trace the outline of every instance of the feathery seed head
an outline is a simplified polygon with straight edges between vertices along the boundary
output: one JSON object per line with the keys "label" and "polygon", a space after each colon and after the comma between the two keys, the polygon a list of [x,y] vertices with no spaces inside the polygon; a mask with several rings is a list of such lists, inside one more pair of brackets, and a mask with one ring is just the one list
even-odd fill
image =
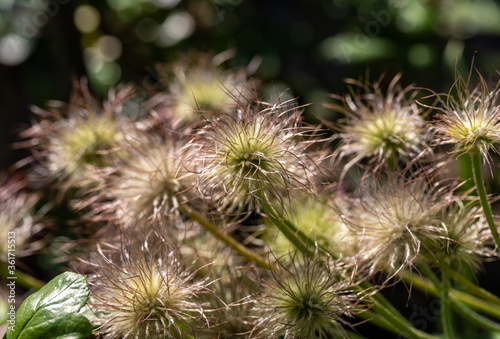
{"label": "feathery seed head", "polygon": [[[340,195],[333,197],[311,197],[304,194],[293,197],[286,217],[300,230],[311,239],[321,245],[329,247],[337,257],[344,257],[352,255],[354,250],[352,247],[353,236],[350,230],[343,220],[343,214],[347,213],[348,205],[345,196]],[[272,225],[269,225],[265,238],[273,252],[278,256],[284,255],[290,251],[292,245],[285,235]]]}
{"label": "feathery seed head", "polygon": [[200,162],[203,167],[199,176],[199,186],[202,193],[219,204],[219,208],[229,213],[238,213],[254,201],[255,197],[283,201],[283,196],[293,189],[308,187],[310,178],[314,168],[314,162],[307,153],[309,147],[315,140],[304,140],[304,135],[315,132],[299,125],[301,111],[292,103],[286,102],[278,104],[269,104],[269,107],[261,110],[254,110],[250,108],[241,108],[236,116],[222,114],[208,120],[208,126],[200,130],[195,145],[200,148]]}
{"label": "feathery seed head", "polygon": [[126,163],[120,170],[120,176],[113,181],[109,193],[115,200],[111,207],[117,211],[119,217],[127,224],[144,217],[152,221],[163,218],[175,212],[175,208],[183,199],[187,199],[188,190],[193,187],[195,181],[194,174],[186,169],[186,161],[188,154],[179,140],[168,136],[162,139],[155,137],[149,137],[141,141],[141,146],[133,149],[128,152]]}
{"label": "feathery seed head", "polygon": [[22,191],[27,184],[17,178],[8,178],[4,173],[0,177],[0,254],[2,257],[2,261],[7,260],[8,245],[10,240],[15,238],[16,250],[16,257],[26,256],[37,250],[41,249],[46,245],[44,239],[34,242],[30,242],[32,237],[43,229],[43,225],[40,222],[39,218],[33,213],[33,209],[38,200],[38,196]]}
{"label": "feathery seed head", "polygon": [[381,271],[393,276],[406,267],[419,255],[422,241],[437,241],[441,236],[440,212],[450,203],[449,198],[435,187],[431,187],[426,180],[421,178],[411,179],[404,179],[398,178],[376,183],[374,189],[364,192],[358,208],[354,208],[347,220],[353,232],[357,234],[360,252],[359,257],[368,266],[369,274],[373,274]]}
{"label": "feathery seed head", "polygon": [[[169,82],[169,90],[171,94],[173,103],[172,111],[173,119],[185,123],[189,123],[199,119],[203,116],[199,112],[224,112],[229,113],[233,112],[236,106],[235,102],[239,101],[246,105],[251,95],[251,82],[247,79],[244,71],[224,71],[207,58],[201,58],[194,66],[187,63],[179,63],[174,65],[171,71],[173,78]],[[166,72],[166,76],[170,72]]]}
{"label": "feathery seed head", "polygon": [[69,104],[53,103],[52,108],[48,111],[35,108],[35,113],[39,114],[42,120],[23,133],[27,141],[24,143],[29,145],[40,164],[43,176],[59,182],[68,187],[76,187],[91,182],[100,181],[99,170],[113,165],[113,154],[126,147],[132,139],[134,128],[131,122],[120,116],[123,104],[131,95],[131,87],[123,87],[116,92],[111,92],[108,101],[101,105],[89,94],[83,83],[80,87],[76,87],[71,100]]}
{"label": "feathery seed head", "polygon": [[262,319],[257,329],[267,338],[276,338],[280,337],[289,338],[340,338],[346,335],[343,326],[345,322],[342,317],[351,316],[351,312],[356,304],[360,302],[360,298],[352,292],[353,280],[348,276],[342,279],[338,278],[345,273],[338,263],[331,261],[320,261],[319,255],[313,259],[304,257],[298,252],[291,257],[286,266],[281,265],[272,270],[272,276],[264,285],[264,291],[260,299],[262,310],[267,316]]}
{"label": "feathery seed head", "polygon": [[469,267],[477,269],[482,258],[497,257],[498,253],[494,249],[491,233],[488,227],[482,209],[471,202],[466,205],[457,200],[457,202],[452,204],[446,209],[442,210],[442,218],[441,238],[436,242],[424,242],[425,252],[425,259],[436,265],[443,265],[447,268],[457,269],[465,264]]}
{"label": "feathery seed head", "polygon": [[[344,97],[332,95],[337,100],[341,101],[342,105],[327,105],[331,108],[345,115],[345,123],[334,128],[339,131],[340,146],[336,151],[339,157],[353,157],[345,167],[342,176],[354,165],[367,157],[376,170],[387,164],[390,168],[395,169],[398,161],[410,159],[423,153],[427,148],[427,133],[424,119],[420,115],[420,111],[413,99],[413,95],[407,99],[407,94],[415,88],[411,87],[402,88],[398,83],[401,75],[397,75],[390,84],[386,95],[380,87],[380,81],[374,84],[372,89],[363,94],[350,94]],[[367,88],[367,84],[352,82],[361,88]]]}
{"label": "feathery seed head", "polygon": [[178,253],[159,236],[148,236],[142,243],[128,239],[118,248],[108,245],[109,249],[105,251],[98,245],[98,254],[90,261],[95,267],[95,273],[91,279],[93,283],[93,303],[100,315],[97,320],[100,325],[98,332],[113,338],[182,338],[184,334],[192,333],[194,324],[203,314],[203,309],[196,301],[197,296],[204,291],[204,281],[195,281],[194,274],[184,267],[182,259]]}
{"label": "feathery seed head", "polygon": [[[497,152],[497,145],[500,141],[500,123],[499,119],[500,109],[500,81],[493,90],[489,90],[488,86],[484,78],[479,74],[480,82],[472,91],[469,87],[470,77],[466,80],[457,72],[455,83],[447,97],[445,102],[440,98],[441,107],[433,107],[439,111],[438,118],[435,128],[441,137],[441,143],[447,143],[456,145],[456,152],[462,153],[478,151],[482,154],[485,161],[489,161],[488,152],[491,148]],[[452,90],[456,90],[456,98],[452,97]]]}

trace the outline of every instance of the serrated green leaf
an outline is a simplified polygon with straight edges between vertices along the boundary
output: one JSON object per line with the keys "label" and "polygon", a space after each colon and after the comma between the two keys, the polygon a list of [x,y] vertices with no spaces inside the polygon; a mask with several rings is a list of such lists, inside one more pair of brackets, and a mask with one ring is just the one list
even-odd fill
{"label": "serrated green leaf", "polygon": [[[29,296],[23,303],[16,313],[16,322],[14,331],[7,331],[7,339],[61,338],[83,338],[91,334],[91,325],[87,318],[83,315],[77,314],[80,310],[87,302],[89,294],[88,285],[85,276],[71,272],[66,272],[53,279],[46,285],[37,292]],[[40,336],[41,333],[46,336]]]}

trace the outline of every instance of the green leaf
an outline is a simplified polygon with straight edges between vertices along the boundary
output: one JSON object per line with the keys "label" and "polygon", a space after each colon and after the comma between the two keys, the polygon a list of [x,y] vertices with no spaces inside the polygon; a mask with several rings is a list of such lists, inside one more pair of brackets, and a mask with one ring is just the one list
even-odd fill
{"label": "green leaf", "polygon": [[61,339],[78,338],[84,338],[92,333],[92,326],[87,318],[83,315],[78,313],[87,302],[89,294],[88,285],[85,276],[70,272],[65,272],[52,280],[37,292],[29,296],[23,303],[16,314],[16,323],[13,331],[7,331],[6,339],[18,339],[57,338]]}
{"label": "green leaf", "polygon": [[41,339],[52,338],[57,339],[68,338],[82,339],[92,335],[92,326],[88,319],[84,315],[77,313],[56,313],[46,310],[42,310],[37,312],[36,316],[32,318],[27,327],[26,326],[18,338],[28,339]]}

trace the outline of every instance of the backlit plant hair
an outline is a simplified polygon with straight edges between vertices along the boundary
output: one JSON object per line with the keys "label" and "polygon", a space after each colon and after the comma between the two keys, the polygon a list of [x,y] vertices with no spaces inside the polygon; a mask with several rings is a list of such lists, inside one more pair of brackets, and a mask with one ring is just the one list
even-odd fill
{"label": "backlit plant hair", "polygon": [[498,149],[497,145],[500,141],[500,122],[498,118],[500,111],[500,81],[494,88],[490,90],[486,81],[478,71],[479,84],[472,88],[470,84],[473,72],[471,68],[471,72],[466,80],[457,70],[455,82],[444,100],[438,95],[440,105],[432,108],[438,111],[437,120],[435,124],[435,128],[440,138],[438,143],[445,144],[451,144],[455,146],[455,152],[461,154],[469,152],[480,152],[484,161],[490,161],[489,150],[492,150],[498,153]]}
{"label": "backlit plant hair", "polygon": [[195,175],[192,171],[192,164],[187,164],[189,156],[188,150],[183,148],[184,144],[181,139],[165,133],[165,137],[153,136],[141,138],[140,146],[127,150],[123,165],[119,167],[120,175],[112,179],[106,195],[114,200],[106,207],[113,211],[124,224],[131,224],[135,221],[144,218],[151,222],[161,221],[178,214],[177,207],[189,198],[196,180]]}
{"label": "backlit plant hair", "polygon": [[160,235],[151,232],[140,237],[140,233],[129,235],[125,234],[121,235],[121,244],[117,246],[107,243],[97,245],[97,252],[89,258],[95,272],[90,278],[92,289],[92,303],[98,316],[97,322],[100,326],[97,332],[110,338],[181,338],[185,334],[193,334],[197,322],[205,317],[203,307],[198,301],[199,294],[207,292],[206,281],[195,278],[196,271],[191,272],[189,267],[185,267],[179,252]]}
{"label": "backlit plant hair", "polygon": [[83,81],[79,84],[75,84],[70,103],[52,102],[48,110],[33,108],[34,112],[39,116],[39,121],[21,135],[26,139],[21,145],[30,148],[38,164],[35,168],[35,172],[41,179],[56,183],[64,190],[71,188],[76,188],[101,182],[100,172],[115,165],[113,155],[127,147],[134,138],[134,121],[121,116],[125,102],[133,96],[132,86],[123,86],[109,92],[108,99],[102,104],[92,97]]}
{"label": "backlit plant hair", "polygon": [[263,291],[259,299],[263,316],[255,330],[256,336],[266,338],[338,338],[346,336],[345,326],[350,326],[343,317],[351,317],[356,305],[363,299],[353,291],[353,276],[344,275],[345,271],[341,264],[327,257],[321,258],[318,252],[312,259],[297,251],[289,255],[284,262],[279,258],[277,265],[271,269],[271,275],[263,284]]}
{"label": "backlit plant hair", "polygon": [[364,159],[368,159],[368,163],[373,171],[377,171],[386,166],[393,170],[399,169],[399,161],[413,161],[431,149],[428,145],[428,130],[419,108],[414,100],[416,93],[414,86],[403,88],[399,83],[401,73],[393,78],[385,94],[381,86],[382,78],[373,85],[353,80],[347,80],[347,82],[358,87],[358,92],[351,88],[351,93],[344,96],[330,95],[341,103],[338,104],[327,104],[326,106],[346,116],[337,124],[326,123],[339,134],[333,137],[341,141],[335,152],[335,160],[339,160],[348,157],[347,161],[340,176],[341,181],[349,169]]}
{"label": "backlit plant hair", "polygon": [[411,265],[420,253],[423,242],[436,242],[442,237],[440,215],[442,209],[446,208],[451,201],[451,193],[447,189],[434,186],[424,177],[406,178],[399,176],[381,178],[361,189],[361,195],[358,206],[352,209],[346,219],[357,239],[360,252],[358,256],[360,260],[367,269],[370,275],[384,271],[389,277],[395,276],[403,269]]}
{"label": "backlit plant hair", "polygon": [[310,189],[312,176],[316,169],[315,154],[309,151],[316,141],[314,137],[318,130],[303,126],[300,121],[302,110],[295,105],[295,101],[260,104],[256,107],[239,107],[236,115],[221,114],[207,119],[207,126],[198,131],[197,137],[192,146],[199,149],[200,170],[198,186],[203,195],[215,205],[217,210],[228,215],[241,213],[245,210],[259,209],[258,199],[269,201],[273,199],[282,204],[288,194],[294,190]]}
{"label": "backlit plant hair", "polygon": [[171,120],[175,126],[179,124],[186,125],[196,121],[203,120],[203,113],[216,112],[224,112],[230,114],[236,110],[238,101],[244,105],[248,104],[256,82],[248,80],[245,69],[233,69],[225,70],[220,66],[222,54],[211,58],[206,56],[198,57],[191,55],[186,55],[183,61],[161,68],[159,73],[161,81],[167,85],[168,92],[158,94],[154,101],[164,101],[165,106],[160,109],[160,114]]}

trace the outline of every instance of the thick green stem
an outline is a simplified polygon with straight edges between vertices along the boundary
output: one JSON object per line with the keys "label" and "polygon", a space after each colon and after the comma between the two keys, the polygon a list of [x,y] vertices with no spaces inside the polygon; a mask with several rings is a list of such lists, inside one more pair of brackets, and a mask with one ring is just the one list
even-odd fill
{"label": "thick green stem", "polygon": [[6,278],[13,277],[16,283],[27,288],[38,290],[43,287],[45,283],[33,277],[32,276],[17,269],[13,273],[12,275],[7,266],[4,262],[0,262],[0,274]]}
{"label": "thick green stem", "polygon": [[[450,291],[450,297],[457,300],[471,308],[482,312],[495,318],[500,319],[500,308],[496,305],[489,302],[473,296],[469,294],[452,288]],[[422,278],[417,275],[410,276],[406,275],[403,279],[414,287],[426,292],[437,297],[440,295],[440,289],[433,282],[428,279]]]}
{"label": "thick green stem", "polygon": [[500,298],[470,281],[463,275],[451,269],[447,268],[447,272],[450,276],[452,278],[460,284],[464,286],[469,293],[490,302],[500,306]]}
{"label": "thick green stem", "polygon": [[479,314],[463,304],[463,303],[458,301],[454,299],[451,299],[453,309],[457,311],[463,318],[467,319],[470,323],[479,327],[480,328],[500,333],[500,324],[497,323]]}
{"label": "thick green stem", "polygon": [[500,249],[500,237],[497,229],[495,225],[494,219],[492,213],[488,200],[482,176],[481,167],[481,158],[480,153],[476,151],[470,152],[472,162],[473,170],[473,174],[477,192],[480,198],[480,200],[487,222],[498,249]]}
{"label": "thick green stem", "polygon": [[195,221],[196,221],[203,227],[218,239],[224,243],[235,251],[240,255],[250,261],[255,263],[257,265],[266,269],[270,269],[270,264],[266,259],[254,252],[249,249],[227,234],[223,232],[213,224],[196,212],[192,211],[192,209],[185,205],[181,205],[177,208],[181,213]]}
{"label": "thick green stem", "polygon": [[356,318],[357,317],[361,319],[367,320],[371,323],[374,324],[379,327],[389,331],[396,334],[400,334],[398,328],[394,326],[395,325],[388,321],[383,317],[382,318],[379,314],[369,311],[363,311],[356,314]]}
{"label": "thick green stem", "polygon": [[446,339],[454,339],[455,337],[453,333],[453,328],[451,324],[451,312],[450,305],[451,307],[450,297],[450,280],[448,275],[443,270],[441,276],[441,289],[440,293],[441,301],[441,317],[444,334]]}
{"label": "thick green stem", "polygon": [[[497,323],[479,314],[470,308],[460,301],[452,297],[450,300],[452,308],[456,311],[464,318],[468,320],[473,324],[481,328],[485,328],[489,330],[497,332],[500,331],[500,324]],[[440,286],[440,282],[434,273],[427,265],[423,264],[420,268],[424,274],[428,277],[435,286]],[[463,279],[478,288],[480,288],[471,283],[459,274],[448,268],[446,268],[448,273],[453,272],[453,275],[450,275],[450,277],[460,277],[460,279]],[[485,292],[489,294],[489,291],[481,290]]]}

